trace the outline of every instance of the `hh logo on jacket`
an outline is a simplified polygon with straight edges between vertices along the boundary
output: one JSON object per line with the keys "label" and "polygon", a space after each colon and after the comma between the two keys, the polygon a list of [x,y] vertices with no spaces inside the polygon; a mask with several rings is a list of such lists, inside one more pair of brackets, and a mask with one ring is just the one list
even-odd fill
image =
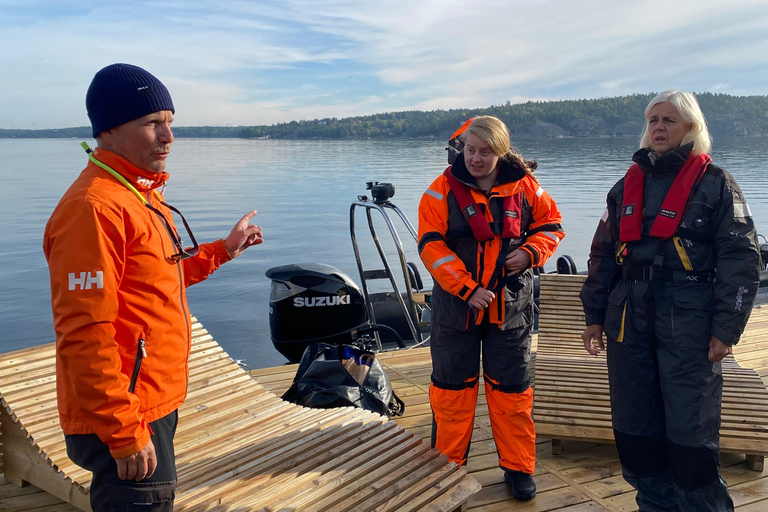
{"label": "hh logo on jacket", "polygon": [[95,285],[97,290],[103,288],[103,271],[98,271],[94,273],[86,272],[80,272],[79,274],[73,273],[68,273],[68,290],[72,291],[78,289],[78,287],[83,290],[90,289]]}

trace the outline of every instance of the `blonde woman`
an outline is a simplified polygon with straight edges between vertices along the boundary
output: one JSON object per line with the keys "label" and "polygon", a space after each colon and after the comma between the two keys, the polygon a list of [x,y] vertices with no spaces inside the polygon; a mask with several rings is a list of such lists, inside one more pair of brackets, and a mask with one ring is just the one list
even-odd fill
{"label": "blonde woman", "polygon": [[433,182],[423,196],[419,208],[419,253],[435,282],[432,298],[431,351],[433,369],[430,391],[430,402],[433,413],[432,444],[460,465],[466,463],[474,424],[481,355],[487,402],[500,465],[513,496],[522,500],[534,498],[536,489],[532,476],[535,466],[535,432],[531,416],[533,392],[529,385],[530,342],[533,323],[533,267],[541,267],[555,251],[564,234],[558,208],[533,175],[534,163],[525,161],[511,149],[507,127],[496,117],[476,117],[455,134],[463,140],[463,151],[448,169]]}
{"label": "blonde woman", "polygon": [[588,277],[581,294],[587,325],[583,338],[586,350],[594,355],[605,348],[603,336],[607,337],[607,354],[614,434],[625,478],[637,491],[639,511],[733,511],[733,504],[718,470],[720,413],[722,382],[720,362],[738,341],[749,316],[759,281],[759,256],[755,230],[748,206],[733,176],[710,162],[711,140],[703,114],[693,94],[671,90],[657,95],[646,108],[646,126],[632,168],[608,193],[607,208],[599,224],[592,243]]}

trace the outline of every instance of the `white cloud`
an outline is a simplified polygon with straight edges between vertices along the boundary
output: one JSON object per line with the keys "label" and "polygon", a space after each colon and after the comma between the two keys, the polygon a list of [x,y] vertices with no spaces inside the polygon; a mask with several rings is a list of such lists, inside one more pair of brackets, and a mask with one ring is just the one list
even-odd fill
{"label": "white cloud", "polygon": [[765,94],[768,83],[768,34],[768,6],[764,2],[705,0],[658,1],[512,1],[400,0],[363,2],[347,0],[222,1],[193,3],[170,1],[72,4],[74,15],[45,15],[45,4],[61,7],[61,2],[14,3],[12,13],[19,22],[0,25],[4,49],[0,54],[0,70],[5,79],[0,95],[0,127],[56,127],[86,124],[83,96],[94,71],[111,62],[131,62],[151,70],[169,85],[179,108],[177,124],[257,124],[407,109],[468,108],[511,101],[608,96],[676,87],[732,93]]}

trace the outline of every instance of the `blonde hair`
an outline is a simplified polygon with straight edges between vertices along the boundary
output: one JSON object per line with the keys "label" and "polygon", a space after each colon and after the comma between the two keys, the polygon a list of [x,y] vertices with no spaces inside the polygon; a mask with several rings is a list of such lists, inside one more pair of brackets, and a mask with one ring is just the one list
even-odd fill
{"label": "blonde hair", "polygon": [[500,159],[517,164],[528,174],[532,176],[536,167],[536,163],[527,161],[511,147],[509,133],[505,124],[499,119],[493,116],[477,116],[472,121],[469,127],[459,136],[464,144],[468,136],[472,134],[483,140]]}
{"label": "blonde hair", "polygon": [[[652,107],[659,103],[668,102],[676,108],[681,118],[687,123],[691,124],[691,128],[681,141],[681,145],[693,142],[692,154],[696,155],[710,152],[712,145],[712,138],[707,126],[706,120],[696,99],[692,94],[688,92],[671,89],[660,93],[652,99],[646,108],[645,113],[646,119]],[[651,148],[651,136],[646,122],[640,141],[640,148]]]}

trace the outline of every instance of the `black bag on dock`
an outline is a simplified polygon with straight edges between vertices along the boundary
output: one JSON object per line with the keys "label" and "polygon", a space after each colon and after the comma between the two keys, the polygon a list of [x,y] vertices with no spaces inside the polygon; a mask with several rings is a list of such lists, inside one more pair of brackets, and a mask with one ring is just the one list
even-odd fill
{"label": "black bag on dock", "polygon": [[331,345],[317,342],[311,344],[304,352],[292,384],[282,397],[286,401],[313,408],[329,408],[349,406],[358,407],[388,416],[401,416],[406,406],[395,394],[384,369],[373,353],[351,345]]}

